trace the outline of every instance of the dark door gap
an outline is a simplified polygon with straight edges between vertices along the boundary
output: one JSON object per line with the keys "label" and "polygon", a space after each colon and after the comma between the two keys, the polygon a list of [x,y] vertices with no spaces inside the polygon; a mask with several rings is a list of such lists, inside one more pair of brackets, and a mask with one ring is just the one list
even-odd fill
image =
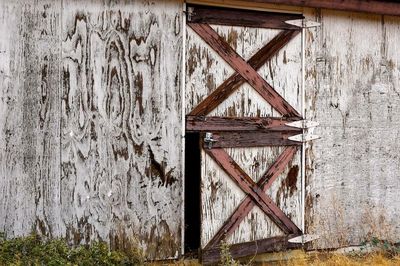
{"label": "dark door gap", "polygon": [[201,205],[201,193],[200,189],[201,181],[201,160],[200,137],[200,133],[187,133],[185,137],[185,198],[184,209],[185,217],[184,248],[185,254],[192,253],[196,253],[200,247],[200,231],[201,219],[200,215],[201,211],[200,207]]}

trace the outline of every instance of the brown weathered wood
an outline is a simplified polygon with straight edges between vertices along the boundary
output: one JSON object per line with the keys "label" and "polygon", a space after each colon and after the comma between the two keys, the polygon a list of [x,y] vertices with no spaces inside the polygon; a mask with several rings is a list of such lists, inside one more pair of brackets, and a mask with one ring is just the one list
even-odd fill
{"label": "brown weathered wood", "polygon": [[[301,247],[299,246],[301,245],[288,242],[288,240],[294,237],[298,236],[298,234],[291,234],[284,236],[280,236],[254,241],[244,243],[234,244],[229,247],[230,253],[233,259],[237,258],[257,255],[258,254],[269,252],[274,252]],[[207,265],[215,263],[220,261],[221,247],[216,247],[209,249],[204,249],[202,253],[202,264]]]}
{"label": "brown weathered wood", "polygon": [[[226,221],[223,225],[205,247],[207,249],[217,246],[221,241],[233,233],[233,232],[239,225],[250,211],[255,205],[253,201],[249,195],[240,203],[240,204],[234,212]],[[276,179],[284,170],[287,165],[293,158],[297,150],[297,147],[287,147],[281,154],[260,179],[256,184],[261,187],[264,192],[271,187],[272,184]],[[296,232],[299,233],[300,231]]]}
{"label": "brown weathered wood", "polygon": [[262,28],[285,29],[298,29],[300,27],[285,23],[285,21],[299,19],[305,18],[300,14],[275,13],[247,10],[243,10],[224,8],[209,6],[191,5],[188,6],[187,19],[189,22],[196,23],[202,23],[220,25],[251,27]]}
{"label": "brown weathered wood", "polygon": [[360,12],[372,13],[385,15],[389,15],[400,16],[400,4],[398,1],[382,0],[345,0],[347,1],[339,0],[276,0],[257,0],[253,1],[247,1],[252,2],[267,3],[289,5],[305,7],[322,8],[338,10]]}
{"label": "brown weathered wood", "polygon": [[260,76],[254,68],[253,68],[238,55],[236,51],[231,48],[209,25],[197,23],[188,23],[188,26],[191,28],[225,60],[228,64],[244,78],[266,101],[280,113],[284,116],[291,117],[300,117],[300,114],[278,93]]}
{"label": "brown weathered wood", "polygon": [[[213,148],[218,148],[251,147],[276,146],[301,145],[300,142],[293,141],[288,139],[288,137],[301,133],[301,129],[297,129],[290,131],[277,131],[269,130],[252,132],[237,131],[239,132],[217,132],[213,133],[213,138],[215,141],[212,145]],[[204,143],[204,148],[208,147],[208,143]],[[294,130],[298,130],[297,132]]]}
{"label": "brown weathered wood", "polygon": [[299,134],[303,131],[300,129],[284,125],[287,123],[298,119],[290,119],[270,117],[216,117],[194,116],[186,116],[186,132],[202,132],[211,131],[215,132],[226,131],[253,131],[257,130],[258,132],[273,131],[280,131],[293,132],[293,134]]}
{"label": "brown weathered wood", "polygon": [[286,233],[298,233],[300,230],[276,205],[264,192],[237,164],[223,149],[217,148],[215,149],[210,149],[206,151],[215,161],[232,179],[245,193],[249,195],[252,199],[271,220],[282,230]]}
{"label": "brown weathered wood", "polygon": [[[190,115],[206,115],[210,112],[220,104],[226,99],[237,89],[246,81],[239,73],[235,73],[227,79],[216,89],[193,109],[190,113]],[[275,55],[283,47],[291,40],[301,32],[298,30],[284,30],[278,34],[269,42],[263,48],[258,51],[248,60],[248,64],[256,70],[257,70],[262,66]]]}

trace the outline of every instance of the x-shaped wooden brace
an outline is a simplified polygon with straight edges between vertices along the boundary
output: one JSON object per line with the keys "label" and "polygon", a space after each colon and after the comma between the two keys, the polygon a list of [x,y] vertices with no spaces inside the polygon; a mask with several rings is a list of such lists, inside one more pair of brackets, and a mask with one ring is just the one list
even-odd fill
{"label": "x-shaped wooden brace", "polygon": [[256,204],[265,212],[272,221],[278,225],[281,230],[288,234],[301,234],[301,230],[282,212],[265,193],[266,190],[271,187],[272,184],[276,179],[284,170],[287,165],[293,158],[298,148],[292,146],[286,148],[256,184],[222,148],[218,148],[205,150],[207,154],[211,156],[217,163],[232,179],[247,195],[227,221],[223,225],[216,234],[209,242],[205,248],[206,249],[214,247],[219,244],[222,240],[233,232],[250,211]]}
{"label": "x-shaped wooden brace", "polygon": [[247,62],[227,43],[207,24],[195,23],[188,23],[188,26],[192,29],[211,47],[237,72],[230,77],[212,93],[189,113],[189,115],[199,116],[200,115],[206,115],[216,107],[245,82],[247,82],[274,108],[285,117],[300,117],[300,114],[269,84],[255,71],[274,55],[288,42],[300,32],[297,30],[284,30],[279,34],[265,46],[261,49]]}

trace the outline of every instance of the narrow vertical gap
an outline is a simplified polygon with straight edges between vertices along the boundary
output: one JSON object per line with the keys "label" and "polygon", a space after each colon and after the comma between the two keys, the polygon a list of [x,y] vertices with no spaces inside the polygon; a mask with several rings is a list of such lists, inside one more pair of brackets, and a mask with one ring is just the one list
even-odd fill
{"label": "narrow vertical gap", "polygon": [[188,133],[185,137],[185,209],[185,223],[184,244],[185,253],[196,253],[200,246],[200,229],[201,215],[200,217],[201,192],[200,188],[201,182],[201,166],[200,133]]}

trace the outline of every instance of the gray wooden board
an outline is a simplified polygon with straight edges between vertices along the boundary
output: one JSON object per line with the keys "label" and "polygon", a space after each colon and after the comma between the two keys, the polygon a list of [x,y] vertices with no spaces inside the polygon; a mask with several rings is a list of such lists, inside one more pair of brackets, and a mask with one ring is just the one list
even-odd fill
{"label": "gray wooden board", "polygon": [[9,237],[25,235],[35,230],[45,235],[52,236],[57,236],[64,226],[60,218],[60,100],[60,13],[61,5],[60,1],[13,1],[5,0],[0,2],[0,154],[0,231],[4,231]]}

